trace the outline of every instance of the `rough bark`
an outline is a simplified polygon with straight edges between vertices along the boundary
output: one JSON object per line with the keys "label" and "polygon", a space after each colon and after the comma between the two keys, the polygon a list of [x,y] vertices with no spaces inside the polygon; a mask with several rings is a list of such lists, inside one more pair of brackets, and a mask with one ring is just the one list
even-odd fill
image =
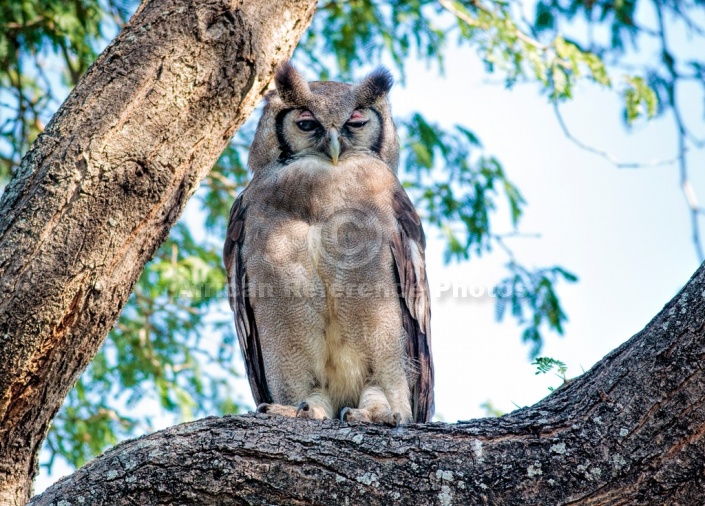
{"label": "rough bark", "polygon": [[131,21],[85,75],[30,150],[0,201],[0,504],[23,504],[29,499],[37,452],[52,418],[75,381],[93,357],[117,317],[146,261],[151,257],[234,132],[249,115],[262,94],[278,62],[289,57],[315,9],[315,0],[153,0],[145,2]]}
{"label": "rough bark", "polygon": [[501,418],[474,420],[451,425],[437,423],[389,429],[374,425],[349,426],[337,421],[312,421],[255,416],[210,418],[176,427],[119,445],[31,501],[33,506],[87,503],[95,505],[149,504],[153,505],[262,504],[535,504],[629,505],[640,504],[703,504],[705,495],[705,378],[702,370],[705,351],[705,263],[681,292],[643,330],[579,378],[532,407],[520,409]]}

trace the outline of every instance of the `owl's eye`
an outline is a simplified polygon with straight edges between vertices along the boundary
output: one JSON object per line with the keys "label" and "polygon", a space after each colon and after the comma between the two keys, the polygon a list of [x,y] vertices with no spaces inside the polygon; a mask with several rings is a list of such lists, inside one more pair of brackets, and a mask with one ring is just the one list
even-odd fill
{"label": "owl's eye", "polygon": [[362,127],[368,123],[368,119],[365,116],[361,110],[355,109],[351,116],[344,126],[349,127],[354,129]]}
{"label": "owl's eye", "polygon": [[353,128],[360,128],[367,124],[369,120],[351,120],[346,123],[345,126]]}
{"label": "owl's eye", "polygon": [[310,132],[316,129],[319,125],[320,124],[316,121],[312,120],[301,120],[296,123],[299,128],[300,129],[305,132]]}

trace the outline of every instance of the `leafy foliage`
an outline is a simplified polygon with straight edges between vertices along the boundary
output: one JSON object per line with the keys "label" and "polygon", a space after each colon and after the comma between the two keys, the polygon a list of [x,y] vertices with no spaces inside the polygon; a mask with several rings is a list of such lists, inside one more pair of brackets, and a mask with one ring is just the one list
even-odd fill
{"label": "leafy foliage", "polygon": [[429,123],[417,112],[407,121],[401,121],[404,159],[403,165],[407,188],[417,197],[417,207],[427,222],[441,230],[446,240],[446,261],[452,259],[469,259],[472,250],[478,255],[490,249],[492,238],[491,215],[497,209],[496,197],[502,192],[510,211],[512,227],[518,224],[525,202],[516,186],[509,180],[497,159],[480,154],[481,143],[473,133],[461,126],[456,126],[452,132],[444,131],[437,125]]}
{"label": "leafy foliage", "polygon": [[[354,1],[330,0],[320,4],[311,27],[301,40],[295,57],[323,79],[340,78],[351,80],[354,68],[390,57],[403,76],[404,61],[413,56],[442,65],[444,49],[447,45],[447,31],[437,16],[440,10],[437,2],[432,0],[394,0],[390,2],[382,2],[375,0],[358,0]],[[331,67],[338,70],[338,76],[330,74]]]}
{"label": "leafy foliage", "polygon": [[511,307],[511,313],[524,328],[522,335],[522,341],[531,345],[530,352],[530,357],[536,357],[540,351],[543,340],[542,329],[546,327],[563,335],[563,324],[567,319],[555,289],[557,282],[561,280],[572,282],[577,282],[577,276],[560,267],[541,268],[532,271],[512,261],[508,264],[509,276],[501,281],[496,289],[497,304],[496,309],[496,317],[498,321],[503,320],[507,307]]}
{"label": "leafy foliage", "polygon": [[[248,123],[239,131],[196,195],[201,209],[188,213],[145,269],[115,328],[62,407],[48,436],[49,466],[59,457],[76,466],[121,439],[148,431],[154,426],[153,413],[141,416],[139,407],[156,402],[163,411],[158,416],[184,420],[201,415],[239,412],[244,406],[233,390],[235,341],[230,314],[223,297],[225,277],[219,255],[230,205],[248,179],[244,162],[255,125]],[[508,87],[523,79],[538,81],[552,101],[571,98],[576,81],[586,78],[608,87],[612,82],[599,55],[555,33],[547,42],[540,41],[513,4],[497,0],[484,2],[444,0],[343,1],[329,0],[320,4],[312,25],[295,52],[295,60],[322,78],[350,79],[362,68],[389,59],[403,78],[405,62],[414,57],[442,69],[444,52],[451,44],[469,45],[478,51],[490,72],[501,72]],[[509,255],[508,276],[501,284],[496,315],[501,319],[507,306],[524,328],[522,339],[530,344],[533,357],[538,353],[547,328],[562,334],[566,316],[555,287],[559,281],[576,281],[575,276],[559,266],[534,270],[521,266],[503,240],[509,227],[511,234],[519,225],[526,202],[497,159],[485,153],[477,136],[463,124],[446,129],[417,113],[398,121],[403,153],[400,176],[424,218],[429,233],[437,232],[446,240],[446,260],[461,261],[490,252],[497,246]],[[0,0],[0,167],[0,182],[10,177],[24,152],[44,127],[61,100],[94,59],[98,52],[137,6],[137,0],[21,0]],[[633,78],[625,96],[632,117],[654,109],[645,81]],[[549,31],[565,13],[557,3],[540,4],[543,32]],[[496,223],[495,212],[505,206],[509,211],[509,224]]]}
{"label": "leafy foliage", "polygon": [[116,21],[124,21],[135,2],[109,1],[103,4],[97,0],[78,0],[66,2],[58,0],[1,0],[0,5],[0,99],[0,150],[0,180],[8,178],[29,146],[43,129],[61,100],[54,92],[58,85],[73,86],[97,56],[97,47],[103,44],[106,33],[114,30]]}
{"label": "leafy foliage", "polygon": [[488,70],[493,71],[498,67],[505,71],[507,84],[512,86],[519,78],[530,76],[543,84],[545,89],[553,100],[570,98],[576,81],[586,73],[589,78],[602,85],[607,86],[611,84],[602,60],[590,52],[582,49],[558,35],[548,43],[543,43],[522,29],[516,20],[521,18],[514,4],[507,2],[491,2],[491,7],[479,2],[454,2],[443,0],[442,4],[455,15],[463,38],[476,45],[487,66]]}
{"label": "leafy foliage", "polygon": [[[558,388],[567,385],[571,380],[566,379],[567,366],[564,362],[550,357],[537,357],[532,364],[536,366],[537,370],[535,374],[537,375],[541,374],[545,374],[555,369],[556,370],[556,374],[562,381]],[[549,391],[552,392],[557,389],[553,387],[549,387]]]}
{"label": "leafy foliage", "polygon": [[536,366],[537,370],[535,374],[537,375],[541,374],[545,374],[556,368],[560,374],[565,374],[567,367],[565,363],[559,360],[548,357],[537,357],[531,364]]}
{"label": "leafy foliage", "polygon": [[[701,231],[705,210],[699,203],[690,179],[691,165],[698,162],[694,159],[705,147],[705,140],[701,122],[686,121],[688,106],[682,95],[697,90],[705,99],[705,54],[700,48],[705,47],[705,24],[702,0],[676,1],[644,0],[630,0],[615,2],[594,2],[590,0],[538,0],[533,28],[542,36],[549,37],[569,33],[579,46],[609,60],[613,68],[621,69],[629,75],[624,77],[624,121],[629,126],[639,117],[648,117],[669,112],[677,145],[674,181],[683,192],[690,216],[693,243],[699,262],[705,261],[705,249],[702,244]],[[677,44],[688,48],[677,51],[672,48]],[[635,53],[637,48],[646,49],[639,54]],[[640,164],[620,164],[634,167]],[[640,76],[634,76],[635,68]]]}
{"label": "leafy foliage", "polygon": [[625,91],[625,114],[627,123],[631,124],[640,117],[654,117],[657,111],[658,99],[655,91],[648,86],[642,77],[627,77],[628,88]]}

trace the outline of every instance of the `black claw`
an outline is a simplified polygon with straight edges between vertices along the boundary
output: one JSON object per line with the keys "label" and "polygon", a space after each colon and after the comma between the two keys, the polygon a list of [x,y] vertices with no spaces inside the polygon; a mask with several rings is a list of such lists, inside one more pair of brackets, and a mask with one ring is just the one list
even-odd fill
{"label": "black claw", "polygon": [[401,417],[400,413],[395,412],[393,415],[394,425],[394,427],[399,427],[401,422]]}
{"label": "black claw", "polygon": [[347,416],[347,412],[352,408],[346,407],[344,407],[341,411],[340,416],[340,420],[343,421],[347,421],[346,414]]}
{"label": "black claw", "polygon": [[296,416],[298,417],[300,412],[308,412],[310,408],[309,404],[305,401],[301,402],[297,409]]}
{"label": "black claw", "polygon": [[269,405],[266,403],[262,403],[258,405],[256,411],[258,413],[267,413],[269,408]]}

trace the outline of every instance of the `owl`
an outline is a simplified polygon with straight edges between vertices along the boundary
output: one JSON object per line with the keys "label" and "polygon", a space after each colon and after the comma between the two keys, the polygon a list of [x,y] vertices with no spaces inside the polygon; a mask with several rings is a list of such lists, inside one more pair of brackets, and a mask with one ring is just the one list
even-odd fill
{"label": "owl", "polygon": [[229,297],[249,381],[258,412],[304,418],[339,418],[348,422],[371,422],[397,426],[401,423],[430,421],[434,408],[434,376],[430,340],[430,305],[424,258],[425,238],[419,217],[396,175],[399,158],[398,142],[387,96],[394,80],[386,69],[377,69],[356,85],[337,82],[307,82],[289,63],[281,64],[275,76],[276,91],[269,92],[247,162],[253,179],[232,205],[223,256],[228,277]]}

